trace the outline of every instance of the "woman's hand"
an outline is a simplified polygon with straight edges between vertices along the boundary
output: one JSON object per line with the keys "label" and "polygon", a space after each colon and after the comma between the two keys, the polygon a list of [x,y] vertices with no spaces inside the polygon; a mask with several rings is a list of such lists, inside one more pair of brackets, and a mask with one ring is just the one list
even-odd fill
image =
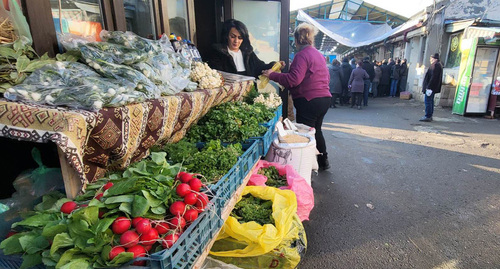
{"label": "woman's hand", "polygon": [[274,72],[272,69],[270,69],[262,71],[262,75],[266,77],[269,77],[270,74]]}
{"label": "woman's hand", "polygon": [[286,66],[286,65],[285,61],[280,61],[279,64],[280,62],[281,66],[280,70],[283,70]]}

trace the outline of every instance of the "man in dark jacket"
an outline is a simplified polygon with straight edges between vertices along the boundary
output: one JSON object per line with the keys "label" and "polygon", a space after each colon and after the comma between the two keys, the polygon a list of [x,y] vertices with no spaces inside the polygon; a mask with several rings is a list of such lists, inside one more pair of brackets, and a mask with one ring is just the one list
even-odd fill
{"label": "man in dark jacket", "polygon": [[388,64],[388,61],[384,59],[381,67],[382,73],[382,74],[380,82],[381,89],[379,93],[379,97],[388,95],[389,91],[389,89],[391,78],[390,80],[391,74],[391,68]]}
{"label": "man in dark jacket", "polygon": [[341,105],[344,104],[349,104],[349,93],[348,82],[351,75],[352,70],[353,70],[350,64],[349,65],[349,60],[346,56],[342,59],[341,70],[342,74],[343,74],[341,78],[342,82],[342,92],[341,101],[342,99]]}
{"label": "man in dark jacket", "polygon": [[420,119],[420,121],[430,122],[432,119],[434,107],[434,96],[436,93],[440,93],[441,89],[442,82],[443,68],[440,62],[438,53],[436,53],[430,57],[430,61],[431,65],[427,71],[424,78],[423,84],[422,91],[425,95],[424,104],[425,102],[425,116]]}
{"label": "man in dark jacket", "polygon": [[401,77],[400,75],[399,86],[399,92],[403,92],[406,91],[406,86],[408,73],[407,60],[408,59],[403,59],[401,63],[400,71]]}
{"label": "man in dark jacket", "polygon": [[369,77],[367,80],[366,78],[364,82],[365,84],[363,94],[363,105],[367,107],[368,103],[369,90],[371,86],[371,83],[375,75],[374,70],[374,68],[370,61],[370,59],[369,57],[365,57],[362,64],[362,68],[368,73]]}

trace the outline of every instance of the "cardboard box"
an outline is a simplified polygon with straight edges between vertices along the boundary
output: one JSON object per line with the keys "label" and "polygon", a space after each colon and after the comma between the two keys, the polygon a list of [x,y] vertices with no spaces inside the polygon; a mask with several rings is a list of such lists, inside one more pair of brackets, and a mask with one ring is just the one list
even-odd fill
{"label": "cardboard box", "polygon": [[406,92],[401,92],[400,95],[400,99],[407,100],[411,99],[412,98],[412,94],[408,91],[404,91]]}

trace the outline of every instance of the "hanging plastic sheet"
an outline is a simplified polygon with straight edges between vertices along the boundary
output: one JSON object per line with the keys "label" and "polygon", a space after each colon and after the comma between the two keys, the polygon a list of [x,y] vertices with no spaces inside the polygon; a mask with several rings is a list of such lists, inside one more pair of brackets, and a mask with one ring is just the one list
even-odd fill
{"label": "hanging plastic sheet", "polygon": [[387,24],[372,24],[368,22],[360,21],[359,20],[355,21],[319,19],[314,19],[301,10],[299,10],[297,16],[297,20],[307,22],[315,26],[326,35],[340,43],[346,46],[353,47],[358,47],[368,45],[385,39],[392,35],[406,30],[413,26],[417,25],[418,21],[416,20],[412,20],[398,27],[393,29]]}

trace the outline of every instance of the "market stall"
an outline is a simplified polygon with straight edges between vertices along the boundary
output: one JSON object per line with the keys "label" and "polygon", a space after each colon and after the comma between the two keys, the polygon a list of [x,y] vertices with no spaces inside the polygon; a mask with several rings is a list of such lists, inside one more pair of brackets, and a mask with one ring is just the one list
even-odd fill
{"label": "market stall", "polygon": [[56,143],[59,149],[68,197],[74,197],[85,183],[94,181],[102,176],[108,168],[123,169],[132,162],[142,159],[147,153],[148,149],[156,143],[165,142],[175,142],[181,139],[189,127],[205,114],[210,108],[227,101],[241,99],[251,86],[252,78],[241,76],[233,76],[226,80],[224,87],[218,89],[189,92],[147,101],[143,103],[114,108],[105,108],[96,113],[82,110],[76,110],[43,106],[0,100],[0,127],[2,131],[0,136],[28,141],[45,143],[49,141]]}

